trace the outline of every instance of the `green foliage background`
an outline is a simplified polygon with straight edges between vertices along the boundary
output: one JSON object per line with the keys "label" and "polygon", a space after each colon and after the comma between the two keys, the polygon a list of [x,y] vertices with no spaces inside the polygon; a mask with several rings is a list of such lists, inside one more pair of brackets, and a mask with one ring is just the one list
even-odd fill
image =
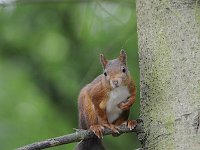
{"label": "green foliage background", "polygon": [[[117,57],[121,48],[127,50],[129,69],[137,84],[137,101],[132,110],[130,118],[136,119],[139,114],[139,75],[137,45],[136,21],[135,6],[134,1],[112,2],[103,2],[99,1],[89,2],[77,2],[71,3],[66,1],[62,3],[30,3],[14,5],[10,5],[6,7],[0,7],[0,144],[0,150],[10,150],[37,141],[74,132],[72,128],[77,128],[78,123],[77,106],[77,98],[81,88],[95,78],[98,74],[102,73],[102,68],[99,62],[99,54],[104,53],[109,60]],[[108,149],[113,150],[133,149],[139,147],[139,143],[135,134],[127,134],[115,138],[111,136],[104,137],[104,144]],[[76,143],[52,148],[60,150],[65,149],[74,149]]]}

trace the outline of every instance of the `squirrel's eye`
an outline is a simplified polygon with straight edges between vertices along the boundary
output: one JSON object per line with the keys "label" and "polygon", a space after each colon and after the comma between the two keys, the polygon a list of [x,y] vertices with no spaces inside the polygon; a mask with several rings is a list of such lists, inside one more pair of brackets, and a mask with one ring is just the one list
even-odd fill
{"label": "squirrel's eye", "polygon": [[104,72],[104,75],[107,76],[107,74],[108,73]]}
{"label": "squirrel's eye", "polygon": [[123,72],[124,72],[125,74],[126,70],[123,66],[122,71]]}

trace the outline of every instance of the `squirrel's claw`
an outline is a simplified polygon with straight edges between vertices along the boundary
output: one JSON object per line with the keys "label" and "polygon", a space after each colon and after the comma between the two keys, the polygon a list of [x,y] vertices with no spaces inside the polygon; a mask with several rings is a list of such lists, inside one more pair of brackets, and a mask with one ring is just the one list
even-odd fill
{"label": "squirrel's claw", "polygon": [[112,124],[104,124],[104,126],[110,129],[115,133],[119,134],[118,127]]}
{"label": "squirrel's claw", "polygon": [[103,139],[103,135],[104,127],[100,125],[92,125],[91,127],[90,125],[90,129],[99,139]]}
{"label": "squirrel's claw", "polygon": [[136,127],[137,123],[137,121],[135,120],[128,120],[127,123],[127,125],[130,130],[132,130]]}

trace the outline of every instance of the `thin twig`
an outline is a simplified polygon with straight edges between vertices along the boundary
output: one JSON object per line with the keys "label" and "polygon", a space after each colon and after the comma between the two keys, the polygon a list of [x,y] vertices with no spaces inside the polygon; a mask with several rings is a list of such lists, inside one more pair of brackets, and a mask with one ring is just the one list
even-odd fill
{"label": "thin twig", "polygon": [[[4,0],[6,1],[1,1],[0,6],[4,7],[16,5],[27,5],[32,4],[30,5],[35,4],[53,4],[68,3],[85,3],[94,2],[91,0],[16,0],[8,1]],[[107,2],[111,2],[113,3],[120,2],[120,0],[102,0],[104,3],[104,1]],[[134,4],[131,0],[122,1],[125,3],[123,4],[131,5],[129,4]]]}
{"label": "thin twig", "polygon": [[[47,139],[43,141],[33,143],[23,147],[18,148],[17,150],[38,150],[53,147],[65,144],[73,143],[74,142],[78,142],[82,140],[87,139],[93,138],[95,137],[94,133],[88,130],[78,130],[74,133],[62,136],[49,139]],[[140,122],[136,127],[135,129],[131,130],[126,126],[125,125],[121,125],[119,128],[119,132],[120,134],[132,132],[136,132],[137,133],[142,132],[142,125]],[[113,133],[111,130],[106,128],[104,131],[104,135],[109,135]]]}
{"label": "thin twig", "polygon": [[117,17],[114,15],[109,12],[111,11],[109,11],[105,8],[102,6],[101,2],[97,1],[96,0],[97,5],[107,14],[113,18],[119,23],[122,25],[124,25],[126,24],[122,22],[124,21],[122,21]]}

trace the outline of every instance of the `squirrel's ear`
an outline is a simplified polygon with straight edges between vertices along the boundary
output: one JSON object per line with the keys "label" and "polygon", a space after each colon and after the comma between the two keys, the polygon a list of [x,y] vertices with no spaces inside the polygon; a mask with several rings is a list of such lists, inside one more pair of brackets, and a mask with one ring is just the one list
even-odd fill
{"label": "squirrel's ear", "polygon": [[126,57],[126,52],[122,49],[120,52],[119,60],[126,65],[126,61],[127,55]]}
{"label": "squirrel's ear", "polygon": [[103,66],[104,70],[108,62],[104,55],[102,54],[100,54],[100,61]]}

